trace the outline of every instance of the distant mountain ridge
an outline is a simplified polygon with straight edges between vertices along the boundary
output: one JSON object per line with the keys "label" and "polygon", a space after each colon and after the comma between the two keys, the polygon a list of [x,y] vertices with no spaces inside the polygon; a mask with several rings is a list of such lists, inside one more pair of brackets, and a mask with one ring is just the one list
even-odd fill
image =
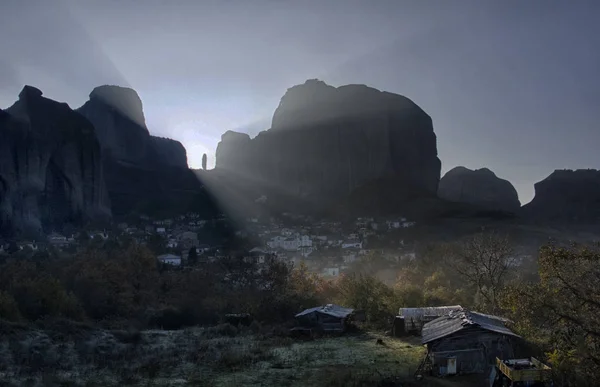
{"label": "distant mountain ridge", "polygon": [[271,128],[251,138],[246,134],[228,131],[223,134],[217,148],[216,168],[211,171],[193,171],[188,168],[186,150],[180,142],[151,135],[146,125],[141,99],[133,89],[116,86],[100,86],[91,91],[89,101],[75,111],[65,104],[44,97],[41,90],[26,85],[12,106],[0,112],[0,232],[35,232],[56,225],[108,219],[112,216],[132,213],[173,213],[190,210],[211,216],[221,212],[221,204],[227,204],[230,214],[244,215],[247,211],[300,212],[327,209],[348,216],[358,213],[376,215],[402,213],[417,217],[421,213],[479,216],[498,211],[517,214],[522,220],[585,222],[600,222],[600,170],[558,170],[542,181],[535,184],[535,198],[521,208],[515,188],[486,168],[475,170],[459,167],[452,169],[440,180],[441,163],[437,155],[437,141],[431,117],[405,96],[380,91],[363,85],[330,86],[319,80],[310,80],[287,90],[274,113]]}

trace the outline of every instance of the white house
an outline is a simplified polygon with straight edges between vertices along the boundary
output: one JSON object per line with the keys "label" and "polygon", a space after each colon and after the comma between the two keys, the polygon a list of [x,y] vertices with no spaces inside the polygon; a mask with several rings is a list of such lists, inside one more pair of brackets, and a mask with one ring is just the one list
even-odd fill
{"label": "white house", "polygon": [[397,229],[401,227],[402,223],[399,221],[387,221],[388,229]]}
{"label": "white house", "polygon": [[56,233],[51,233],[48,237],[48,243],[55,246],[63,246],[68,244],[69,243],[66,237],[60,234]]}
{"label": "white house", "polygon": [[272,238],[266,243],[269,248],[274,249],[282,248],[283,242],[286,238],[282,236],[276,236]]}
{"label": "white house", "polygon": [[96,239],[98,239],[107,240],[108,238],[109,237],[107,232],[106,231],[100,232],[97,231],[95,232],[90,233],[91,238]]}
{"label": "white house", "polygon": [[314,250],[314,248],[309,246],[310,247],[306,247],[302,246],[299,248],[301,256],[305,257],[305,258],[309,256]]}
{"label": "white house", "polygon": [[362,249],[362,242],[357,240],[347,240],[342,243],[342,248],[346,249],[347,248],[353,248]]}
{"label": "white house", "polygon": [[18,244],[20,250],[22,250],[25,248],[27,248],[31,250],[36,251],[38,250],[38,246],[36,242],[34,241],[30,242],[22,242]]}
{"label": "white house", "polygon": [[178,244],[177,240],[172,238],[168,240],[166,247],[169,248],[176,248]]}
{"label": "white house", "polygon": [[340,272],[340,268],[338,267],[327,267],[323,269],[323,276],[335,277],[339,276]]}
{"label": "white house", "polygon": [[416,225],[416,222],[412,221],[405,221],[402,223],[402,227],[405,228],[407,228],[412,227]]}
{"label": "white house", "polygon": [[197,246],[197,250],[198,254],[203,254],[210,250],[210,246],[206,244],[201,244]]}
{"label": "white house", "polygon": [[157,227],[156,229],[156,233],[162,234],[166,233],[166,228],[164,227]]}
{"label": "white house", "polygon": [[165,254],[157,257],[158,260],[162,263],[175,266],[180,266],[182,261],[181,256],[179,256],[172,254]]}
{"label": "white house", "polygon": [[354,254],[348,254],[343,256],[343,262],[347,264],[355,262],[357,260],[357,256]]}
{"label": "white house", "polygon": [[264,264],[269,253],[259,247],[255,247],[249,251],[249,256],[246,257],[246,260],[249,261],[253,260],[258,264]]}
{"label": "white house", "polygon": [[312,241],[308,235],[305,235],[297,237],[289,237],[284,239],[281,243],[281,248],[288,251],[297,251],[303,248],[311,248],[313,244]]}
{"label": "white house", "polygon": [[300,244],[298,239],[296,238],[287,238],[282,241],[282,243],[281,247],[285,250],[290,251],[294,251],[298,250]]}

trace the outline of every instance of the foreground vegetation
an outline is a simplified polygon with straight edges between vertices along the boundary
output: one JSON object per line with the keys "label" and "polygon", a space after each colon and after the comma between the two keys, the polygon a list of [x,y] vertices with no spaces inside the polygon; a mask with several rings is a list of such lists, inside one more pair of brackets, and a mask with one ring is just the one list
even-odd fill
{"label": "foreground vegetation", "polygon": [[[557,385],[593,385],[600,377],[600,280],[600,251],[596,247],[547,245],[541,248],[535,266],[517,266],[511,242],[500,235],[488,233],[476,235],[450,244],[421,246],[416,260],[398,264],[394,282],[386,283],[378,279],[382,259],[374,253],[353,266],[353,273],[328,282],[308,271],[305,266],[295,267],[273,260],[261,268],[234,253],[221,261],[189,270],[174,270],[159,266],[150,250],[138,245],[111,249],[86,249],[69,258],[42,259],[13,257],[0,262],[0,318],[15,324],[5,323],[4,343],[0,348],[0,354],[10,360],[2,371],[7,378],[34,372],[38,359],[58,359],[56,365],[41,368],[62,370],[65,359],[77,352],[77,360],[95,364],[90,372],[107,372],[112,379],[124,377],[118,370],[126,362],[133,367],[133,374],[163,367],[135,363],[145,357],[132,348],[148,348],[152,342],[162,342],[159,335],[168,335],[169,341],[196,344],[176,355],[162,354],[167,369],[183,373],[179,356],[196,356],[213,353],[204,347],[215,326],[221,327],[226,313],[250,313],[263,326],[280,326],[283,331],[296,313],[303,309],[332,302],[366,311],[368,328],[387,329],[398,308],[458,304],[483,312],[499,314],[514,320],[512,328],[531,344],[531,353],[550,363],[556,372]],[[271,367],[285,351],[277,348],[295,348],[293,343],[256,327],[240,336],[238,327],[232,327],[236,334],[224,332],[228,343],[221,343],[218,353],[197,359],[191,368],[198,384],[203,376],[215,383],[226,379],[235,384],[252,384],[257,374],[267,381],[271,371],[264,375],[261,367],[278,370],[274,379],[286,374],[287,366]],[[93,339],[71,340],[67,329],[53,339],[33,332],[46,331],[45,323],[57,320],[79,322],[84,332],[96,332]],[[227,368],[230,379],[209,372],[230,359],[234,364]],[[103,352],[105,338],[119,348],[117,358]],[[35,348],[49,344],[49,339],[57,345],[49,354]],[[345,360],[332,356],[331,366],[348,365]],[[291,380],[302,380],[299,373],[289,371]],[[310,355],[310,363],[319,363],[319,355]],[[222,349],[232,347],[237,349],[228,355]],[[296,372],[303,359],[294,359]],[[305,379],[319,374],[308,370]],[[200,326],[213,328],[183,329]],[[311,348],[307,342],[302,348]]]}
{"label": "foreground vegetation", "polygon": [[46,321],[34,329],[16,324],[2,324],[3,335],[0,341],[0,385],[23,385],[118,386],[122,385],[189,386],[307,386],[341,386],[382,385],[386,382],[412,381],[412,375],[424,352],[423,347],[413,342],[385,339],[383,346],[376,342],[383,336],[368,333],[309,341],[295,341],[279,334],[277,329],[262,327],[257,324],[241,329],[225,324],[210,328],[191,328],[175,331],[152,330],[137,332],[114,330],[98,330],[86,325],[59,320]]}

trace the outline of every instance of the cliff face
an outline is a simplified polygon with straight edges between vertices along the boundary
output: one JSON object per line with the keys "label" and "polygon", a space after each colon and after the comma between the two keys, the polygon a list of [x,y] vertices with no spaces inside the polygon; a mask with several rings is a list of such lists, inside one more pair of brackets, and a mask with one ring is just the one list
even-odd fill
{"label": "cliff face", "polygon": [[141,166],[164,164],[183,167],[187,168],[187,158],[185,149],[182,144],[174,140],[150,136],[149,132],[146,126],[141,99],[133,89],[123,87],[104,85],[95,88],[90,94],[90,99],[77,110],[93,124],[97,131],[97,135],[106,157],[126,163]]}
{"label": "cliff face", "polygon": [[166,165],[187,168],[187,155],[185,147],[178,141],[172,139],[153,136],[151,136],[152,145],[162,163]]}
{"label": "cliff face", "polygon": [[437,156],[436,139],[430,117],[407,97],[384,92],[362,85],[349,85],[336,88],[316,80],[309,80],[305,84],[292,87],[286,92],[274,114],[271,129],[263,132],[253,139],[244,134],[228,132],[223,135],[216,152],[216,170],[240,177],[265,191],[279,193],[317,203],[326,203],[346,197],[359,188],[379,180],[393,181],[395,201],[416,197],[435,197],[437,190],[441,165]]}
{"label": "cliff face", "polygon": [[151,214],[158,212],[168,214],[191,210],[202,213],[214,214],[217,209],[198,177],[188,168],[186,150],[180,142],[170,139],[151,136],[146,125],[141,100],[133,89],[115,86],[99,86],[90,93],[90,100],[77,110],[92,122],[97,131],[100,144],[104,152],[103,162],[106,173],[106,183],[112,204],[113,214],[120,215],[135,212]]}
{"label": "cliff face", "polygon": [[9,108],[0,112],[0,228],[5,232],[40,232],[43,226],[51,227],[88,220],[109,218],[110,214],[110,203],[105,190],[101,152],[92,123],[66,105],[43,97],[41,90],[26,85],[19,96],[19,100]]}
{"label": "cliff face", "polygon": [[587,170],[556,170],[545,179],[535,184],[535,195],[533,200],[524,206],[522,210],[524,215],[532,219],[583,222],[596,222],[600,220],[600,171],[591,169]]}
{"label": "cliff face", "polygon": [[440,181],[438,192],[439,197],[448,201],[465,203],[492,210],[499,210],[511,212],[516,212],[520,207],[517,191],[509,181],[497,177],[493,172],[486,168],[473,170],[463,167],[456,167],[446,173]]}

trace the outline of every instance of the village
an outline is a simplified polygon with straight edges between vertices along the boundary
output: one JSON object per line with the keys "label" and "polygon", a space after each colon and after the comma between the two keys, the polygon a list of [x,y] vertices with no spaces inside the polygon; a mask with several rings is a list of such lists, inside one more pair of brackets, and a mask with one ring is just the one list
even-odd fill
{"label": "village", "polygon": [[[112,244],[121,245],[131,242],[148,247],[162,267],[168,270],[203,270],[203,264],[218,262],[235,254],[260,268],[275,260],[297,266],[301,265],[325,279],[333,279],[355,271],[357,264],[374,256],[379,257],[380,277],[387,272],[394,274],[393,266],[417,260],[416,243],[412,233],[417,227],[417,223],[404,217],[390,219],[358,218],[347,222],[319,220],[287,213],[278,219],[248,218],[232,227],[228,218],[204,219],[194,212],[175,217],[154,219],[144,215],[116,223],[110,227],[70,232],[51,232],[44,241],[0,241],[0,255],[33,254],[52,251],[67,255],[89,246],[100,248]],[[517,386],[547,386],[551,379],[551,369],[529,353],[526,341],[510,329],[511,322],[503,317],[480,313],[458,305],[433,307],[426,304],[415,307],[399,307],[397,315],[390,320],[387,335],[378,335],[376,345],[370,350],[377,354],[380,348],[403,348],[408,341],[418,351],[418,360],[410,363],[409,376],[417,381],[453,377],[456,385]],[[345,305],[326,304],[313,306],[294,315],[295,325],[287,334],[299,342],[321,340],[341,352],[340,344],[356,345],[356,331],[370,332],[361,326],[367,319],[364,312]],[[232,314],[224,317],[233,327],[248,326],[253,317],[247,314]],[[229,235],[229,240],[220,239],[214,235]]]}
{"label": "village", "polygon": [[[246,260],[252,260],[261,265],[270,259],[276,259],[296,265],[305,264],[309,270],[325,277],[336,277],[351,269],[352,264],[376,251],[390,264],[415,259],[414,246],[402,234],[407,230],[415,227],[417,223],[404,217],[389,219],[358,218],[351,222],[317,221],[308,217],[285,213],[282,220],[249,218],[232,230],[232,238],[242,239],[251,244],[241,252]],[[174,217],[162,219],[155,219],[142,215],[130,222],[120,222],[107,228],[75,231],[68,233],[53,231],[43,240],[0,241],[0,255],[9,255],[19,252],[32,253],[53,250],[67,254],[75,252],[83,245],[90,243],[102,244],[135,242],[149,247],[155,254],[160,263],[174,267],[185,267],[206,262],[215,262],[232,252],[224,246],[224,241],[212,236],[214,230],[228,225],[226,216],[208,220],[193,212]]]}

